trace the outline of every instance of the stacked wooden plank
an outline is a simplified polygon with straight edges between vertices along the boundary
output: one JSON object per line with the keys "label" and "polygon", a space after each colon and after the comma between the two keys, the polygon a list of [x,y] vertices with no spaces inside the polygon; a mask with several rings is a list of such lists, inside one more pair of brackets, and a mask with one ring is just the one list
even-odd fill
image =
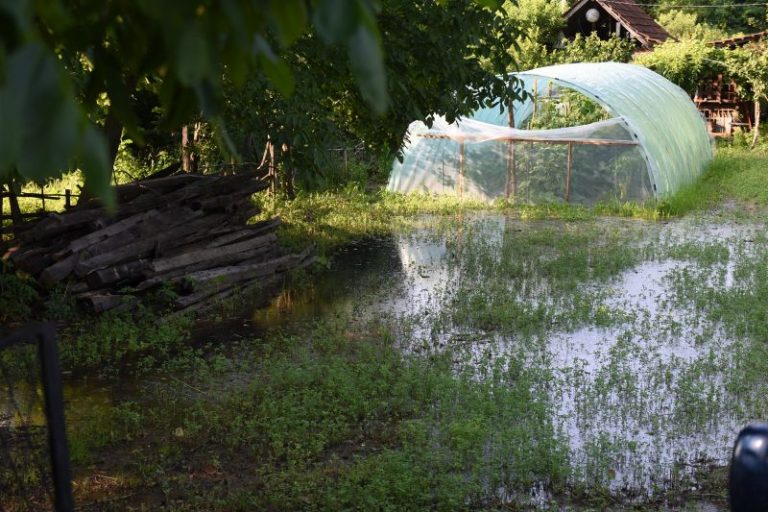
{"label": "stacked wooden plank", "polygon": [[140,181],[117,187],[118,209],[110,216],[97,201],[87,201],[63,213],[49,214],[37,221],[27,223],[17,233],[6,255],[17,268],[34,276],[47,288],[65,284],[74,295],[91,306],[95,312],[129,307],[144,293],[168,285],[176,294],[174,304],[177,309],[200,307],[214,299],[230,294],[237,287],[269,281],[289,270],[309,264],[312,260],[311,249],[298,254],[286,254],[279,245],[274,231],[281,224],[278,218],[252,223],[248,221],[260,212],[250,197],[269,186],[254,174],[223,176],[183,174]]}

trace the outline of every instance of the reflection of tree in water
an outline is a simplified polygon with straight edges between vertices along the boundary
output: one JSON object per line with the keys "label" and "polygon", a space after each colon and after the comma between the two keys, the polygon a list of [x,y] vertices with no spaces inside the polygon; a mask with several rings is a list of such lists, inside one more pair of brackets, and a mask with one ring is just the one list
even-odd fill
{"label": "reflection of tree in water", "polygon": [[49,510],[53,509],[53,483],[51,479],[47,432],[43,410],[43,397],[40,381],[41,374],[35,348],[31,346],[13,346],[0,351],[0,388],[5,390],[0,396],[0,510],[16,510],[20,511]]}
{"label": "reflection of tree in water", "polygon": [[319,318],[336,308],[353,307],[366,295],[376,295],[387,283],[403,281],[403,270],[397,245],[393,237],[378,237],[364,240],[340,249],[333,258],[329,271],[298,280],[287,287],[271,303],[269,307],[256,311],[255,322],[262,327],[276,326],[303,319]]}

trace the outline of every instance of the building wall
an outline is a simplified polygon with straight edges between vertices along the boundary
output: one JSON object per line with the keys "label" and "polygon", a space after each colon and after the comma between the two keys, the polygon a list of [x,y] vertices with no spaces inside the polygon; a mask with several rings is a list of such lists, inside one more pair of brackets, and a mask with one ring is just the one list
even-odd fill
{"label": "building wall", "polygon": [[[577,33],[586,36],[595,31],[600,39],[608,39],[611,35],[615,34],[623,38],[631,37],[625,27],[621,26],[617,34],[617,20],[612,17],[602,6],[594,2],[588,2],[574,13],[571,17],[567,19],[564,34],[567,38],[572,39]],[[586,16],[586,12],[592,8],[597,9],[600,14],[599,20],[594,24],[587,21]],[[635,43],[640,46],[639,42],[635,39]]]}

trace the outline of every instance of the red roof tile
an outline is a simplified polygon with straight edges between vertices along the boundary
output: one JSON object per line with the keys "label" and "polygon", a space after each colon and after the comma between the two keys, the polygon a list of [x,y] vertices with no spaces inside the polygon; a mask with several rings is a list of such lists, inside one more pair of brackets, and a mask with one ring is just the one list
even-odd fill
{"label": "red roof tile", "polygon": [[760,40],[768,36],[768,31],[759,32],[750,34],[712,41],[707,43],[718,48],[743,46],[747,43]]}
{"label": "red roof tile", "polygon": [[671,36],[645,11],[633,0],[582,0],[572,7],[565,15],[566,19],[581,9],[586,3],[591,2],[597,3],[601,6],[612,16],[619,21],[639,40],[642,45],[650,47],[657,43],[663,42]]}

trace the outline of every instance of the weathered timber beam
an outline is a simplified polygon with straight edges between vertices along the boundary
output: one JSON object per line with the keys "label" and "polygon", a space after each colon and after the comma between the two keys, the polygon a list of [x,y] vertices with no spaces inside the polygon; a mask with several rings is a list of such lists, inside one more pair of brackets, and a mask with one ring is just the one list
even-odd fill
{"label": "weathered timber beam", "polygon": [[149,260],[145,259],[137,259],[139,260],[129,262],[104,269],[100,269],[90,273],[85,277],[89,288],[93,290],[103,288],[118,283],[129,283],[133,281],[140,281],[144,276],[144,272],[149,264]]}
{"label": "weathered timber beam", "polygon": [[98,254],[79,263],[75,268],[75,272],[78,277],[82,277],[95,270],[117,264],[129,260],[147,256],[164,242],[173,239],[196,233],[214,225],[218,225],[225,217],[221,214],[216,214],[179,225],[172,229],[165,229],[152,236],[127,245],[117,250],[108,253]]}
{"label": "weathered timber beam", "polygon": [[214,265],[233,257],[237,257],[238,254],[248,250],[275,243],[278,240],[274,234],[268,234],[249,239],[241,242],[225,246],[186,252],[176,256],[155,260],[150,266],[150,271],[156,274],[164,273],[177,268],[181,268],[204,262]]}
{"label": "weathered timber beam", "polygon": [[40,281],[47,287],[51,287],[63,280],[71,274],[80,260],[82,254],[78,253],[73,253],[43,270],[40,276]]}
{"label": "weathered timber beam", "polygon": [[25,242],[30,243],[42,241],[67,232],[72,229],[95,221],[98,219],[106,217],[106,212],[100,209],[91,209],[89,210],[73,210],[61,213],[50,213],[38,222],[33,225],[34,229],[29,229],[19,235],[19,239]]}
{"label": "weathered timber beam", "polygon": [[228,233],[218,236],[207,243],[205,247],[210,248],[218,247],[240,241],[245,238],[254,236],[273,231],[282,224],[281,219],[277,218],[266,221],[262,221]]}
{"label": "weathered timber beam", "polygon": [[83,236],[72,241],[66,248],[66,252],[78,252],[134,226],[138,224],[147,222],[157,217],[159,213],[157,209],[152,209],[146,212],[127,217],[106,227]]}

